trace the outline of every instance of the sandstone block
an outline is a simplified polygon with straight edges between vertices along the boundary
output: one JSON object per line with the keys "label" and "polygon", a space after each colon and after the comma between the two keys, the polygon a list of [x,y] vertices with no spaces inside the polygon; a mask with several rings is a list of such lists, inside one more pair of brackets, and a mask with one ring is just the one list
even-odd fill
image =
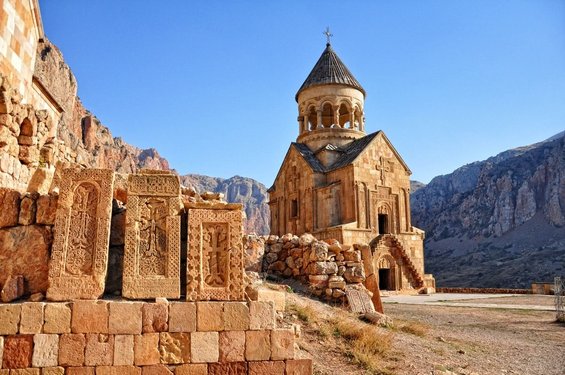
{"label": "sandstone block", "polygon": [[266,361],[270,359],[271,355],[271,344],[270,331],[264,330],[260,331],[247,331],[246,334],[245,357],[248,361]]}
{"label": "sandstone block", "polygon": [[14,226],[18,224],[19,213],[20,203],[20,193],[14,190],[9,189],[5,188],[0,188],[0,206],[3,208],[0,212],[0,228]]}
{"label": "sandstone block", "polygon": [[83,301],[77,300],[73,302],[72,315],[71,329],[73,333],[108,333],[108,320],[109,316],[108,309],[108,302],[104,301]]}
{"label": "sandstone block", "polygon": [[169,307],[169,332],[192,332],[196,331],[196,304],[191,302],[172,302]]}
{"label": "sandstone block", "polygon": [[18,333],[18,326],[20,321],[21,305],[13,304],[15,305],[0,304],[0,335],[9,335]]}
{"label": "sandstone block", "polygon": [[142,369],[142,375],[170,375],[174,374],[165,366],[160,364],[159,365],[145,366]]}
{"label": "sandstone block", "polygon": [[69,304],[65,303],[49,303],[45,305],[44,312],[44,318],[43,333],[56,333],[60,334],[65,333],[70,333],[71,329],[71,310]]}
{"label": "sandstone block", "polygon": [[86,339],[84,334],[61,334],[59,341],[59,356],[58,361],[60,366],[84,366],[85,355]]}
{"label": "sandstone block", "polygon": [[253,301],[249,302],[250,310],[250,330],[256,330],[273,329],[275,326],[275,311],[273,302]]}
{"label": "sandstone block", "polygon": [[134,335],[115,335],[114,340],[114,366],[128,366],[134,364]]}
{"label": "sandstone block", "polygon": [[2,302],[7,303],[15,300],[23,296],[25,292],[24,287],[24,277],[21,275],[10,275],[6,280],[3,286],[0,294]]}
{"label": "sandstone block", "polygon": [[[44,319],[44,303],[27,302],[22,304],[21,315],[20,327],[19,332],[24,334],[28,334],[41,333],[43,325]],[[46,365],[41,367],[47,367]]]}
{"label": "sandstone block", "polygon": [[33,344],[33,335],[15,335],[11,336],[6,336],[4,343],[4,348],[2,362],[2,368],[11,369],[17,369],[28,368],[32,366]]}
{"label": "sandstone block", "polygon": [[32,359],[32,363],[33,367],[54,367],[58,365],[59,340],[59,336],[55,334],[35,334],[34,337],[34,347]]}
{"label": "sandstone block", "polygon": [[220,361],[223,362],[234,362],[245,361],[245,337],[246,339],[245,331],[225,331],[219,333],[219,339]]}
{"label": "sandstone block", "polygon": [[85,365],[90,366],[109,366],[113,364],[114,342],[114,336],[112,335],[91,333],[86,335]]}
{"label": "sandstone block", "polygon": [[142,369],[138,367],[134,366],[100,366],[96,368],[96,375],[141,375]]}
{"label": "sandstone block", "polygon": [[27,368],[25,369],[14,369],[10,370],[10,375],[40,375],[40,369],[38,368]]}
{"label": "sandstone block", "polygon": [[93,367],[68,367],[66,370],[66,375],[95,375],[95,368]]}
{"label": "sandstone block", "polygon": [[36,204],[37,208],[36,215],[36,223],[44,225],[54,225],[56,217],[56,213],[58,200],[58,195],[41,195],[37,200]]}
{"label": "sandstone block", "polygon": [[338,288],[339,289],[345,289],[346,285],[346,283],[342,276],[333,275],[335,276],[331,276],[328,281],[328,287],[332,289]]}
{"label": "sandstone block", "polygon": [[0,369],[2,366],[3,359],[4,341],[4,337],[2,336],[0,336]]}
{"label": "sandstone block", "polygon": [[114,334],[141,334],[142,330],[142,303],[134,302],[109,302],[109,333]]}
{"label": "sandstone block", "polygon": [[140,335],[134,335],[134,361],[135,365],[142,366],[158,364],[160,363],[160,356],[158,348],[159,344],[159,333],[147,333]]}
{"label": "sandstone block", "polygon": [[175,375],[208,375],[208,365],[206,364],[187,364],[176,367],[175,371]]}
{"label": "sandstone block", "polygon": [[206,331],[220,331],[224,330],[224,319],[223,302],[207,301],[204,302],[197,302],[197,330],[201,332]]}
{"label": "sandstone block", "polygon": [[65,373],[65,368],[63,367],[58,366],[56,367],[50,367],[42,368],[41,371],[41,375],[64,375]]}
{"label": "sandstone block", "polygon": [[244,331],[249,329],[250,319],[249,308],[245,302],[224,302],[224,317],[224,330]]}
{"label": "sandstone block", "polygon": [[286,360],[286,375],[312,375],[312,359],[297,359],[295,360]]}
{"label": "sandstone block", "polygon": [[0,375],[9,375],[10,371],[9,369],[0,369]]}
{"label": "sandstone block", "polygon": [[277,329],[272,331],[271,332],[271,360],[279,360],[294,359],[294,329]]}
{"label": "sandstone block", "polygon": [[327,275],[309,275],[308,278],[310,285],[317,288],[323,288],[327,287],[328,283],[329,276]]}
{"label": "sandstone block", "polygon": [[193,363],[216,362],[219,360],[219,336],[218,332],[193,332],[191,335],[191,358]]}
{"label": "sandstone block", "polygon": [[190,333],[176,333],[162,332],[160,335],[159,350],[161,363],[172,364],[181,364],[190,362]]}
{"label": "sandstone block", "polygon": [[254,361],[248,363],[249,371],[249,375],[263,375],[267,374],[272,375],[285,375],[285,361]]}
{"label": "sandstone block", "polygon": [[21,201],[20,206],[20,211],[18,221],[18,225],[29,225],[35,223],[36,219],[36,209],[37,211],[36,201],[38,194],[34,193],[35,194],[26,194]]}
{"label": "sandstone block", "polygon": [[276,311],[284,311],[286,306],[286,293],[283,291],[276,290],[265,288],[259,288],[257,291],[257,296],[256,301],[273,301],[274,305]]}
{"label": "sandstone block", "polygon": [[208,373],[210,375],[247,375],[247,362],[232,362],[230,363],[213,363],[209,364]]}
{"label": "sandstone block", "polygon": [[168,325],[169,311],[168,313],[169,308],[168,303],[144,303],[142,309],[142,330],[144,333],[159,332],[164,332],[168,331],[169,326]]}

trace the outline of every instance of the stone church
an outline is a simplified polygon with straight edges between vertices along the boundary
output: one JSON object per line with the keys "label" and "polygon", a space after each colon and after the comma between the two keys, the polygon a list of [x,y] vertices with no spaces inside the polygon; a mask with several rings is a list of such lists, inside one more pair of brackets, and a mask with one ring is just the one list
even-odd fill
{"label": "stone church", "polygon": [[335,239],[344,244],[371,243],[373,268],[377,270],[380,290],[420,290],[425,287],[434,288],[433,276],[424,274],[423,240],[425,232],[411,225],[410,202],[410,170],[383,131],[367,134],[365,130],[364,113],[364,101],[366,92],[337,55],[329,42],[312,70],[296,94],[299,114],[298,119],[299,130],[296,142],[291,143],[273,185],[270,189],[271,233],[276,235],[312,233],[317,239]]}

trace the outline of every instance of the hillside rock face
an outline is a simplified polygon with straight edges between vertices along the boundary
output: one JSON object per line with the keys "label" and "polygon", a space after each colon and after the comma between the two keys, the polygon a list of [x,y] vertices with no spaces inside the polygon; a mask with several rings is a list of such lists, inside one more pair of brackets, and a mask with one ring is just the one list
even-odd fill
{"label": "hillside rock face", "polygon": [[528,287],[532,281],[550,281],[556,276],[565,274],[565,132],[545,141],[529,146],[509,150],[483,161],[464,166],[447,175],[435,177],[428,185],[415,191],[411,196],[412,216],[414,224],[426,231],[426,272],[433,273],[439,286],[512,287]]}
{"label": "hillside rock face", "polygon": [[255,233],[261,235],[265,235],[269,234],[269,211],[266,186],[252,179],[239,176],[235,176],[228,179],[219,178],[193,174],[188,174],[180,177],[181,183],[185,186],[194,188],[199,193],[209,191],[224,194],[227,202],[234,203],[242,203],[247,217],[244,228],[246,233]]}

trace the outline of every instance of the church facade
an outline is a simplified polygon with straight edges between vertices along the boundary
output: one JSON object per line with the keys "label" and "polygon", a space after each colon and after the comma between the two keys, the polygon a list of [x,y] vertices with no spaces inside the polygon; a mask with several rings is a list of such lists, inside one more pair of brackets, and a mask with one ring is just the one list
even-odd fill
{"label": "church facade", "polygon": [[423,249],[424,232],[411,224],[410,203],[410,170],[383,131],[366,134],[363,109],[366,92],[337,55],[329,42],[320,58],[297,93],[299,134],[295,142],[291,143],[273,185],[269,190],[271,233],[276,235],[312,233],[317,239],[335,239],[344,244],[371,243],[373,268],[378,271],[378,282],[381,290],[400,291],[435,287],[432,275],[425,275]]}

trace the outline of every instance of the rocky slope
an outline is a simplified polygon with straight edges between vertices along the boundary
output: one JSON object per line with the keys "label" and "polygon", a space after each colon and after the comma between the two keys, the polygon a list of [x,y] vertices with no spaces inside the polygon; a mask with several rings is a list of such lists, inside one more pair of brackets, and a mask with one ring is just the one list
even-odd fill
{"label": "rocky slope", "polygon": [[194,174],[188,174],[180,177],[181,183],[188,187],[192,187],[200,193],[207,191],[223,193],[227,202],[242,203],[247,219],[245,222],[245,231],[248,233],[254,233],[262,235],[269,234],[269,209],[267,203],[268,199],[267,194],[267,189],[264,185],[253,179],[239,176],[235,176],[228,179],[225,179]]}
{"label": "rocky slope", "polygon": [[512,287],[528,287],[531,282],[552,280],[554,276],[565,275],[565,131],[543,142],[506,151],[486,160],[466,165],[447,175],[436,177],[427,185],[414,192],[411,197],[413,223],[426,231],[426,271],[434,274],[439,286]]}

